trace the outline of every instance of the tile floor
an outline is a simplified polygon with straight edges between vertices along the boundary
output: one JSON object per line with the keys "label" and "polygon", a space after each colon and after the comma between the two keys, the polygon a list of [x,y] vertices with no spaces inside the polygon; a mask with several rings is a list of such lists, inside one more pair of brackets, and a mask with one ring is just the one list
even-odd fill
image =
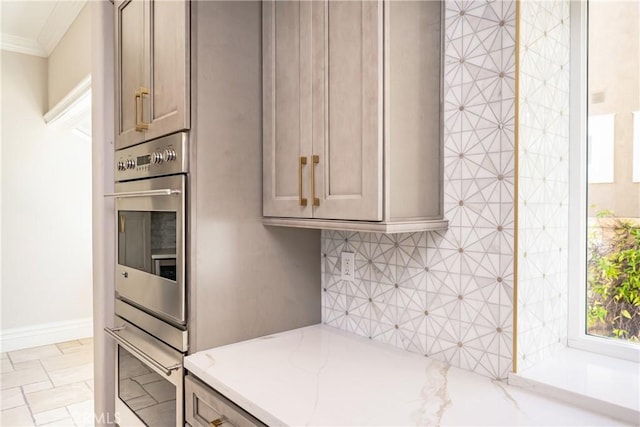
{"label": "tile floor", "polygon": [[93,340],[89,338],[39,347],[1,353],[1,371],[0,375],[1,403],[0,425],[4,427],[41,426],[93,426]]}

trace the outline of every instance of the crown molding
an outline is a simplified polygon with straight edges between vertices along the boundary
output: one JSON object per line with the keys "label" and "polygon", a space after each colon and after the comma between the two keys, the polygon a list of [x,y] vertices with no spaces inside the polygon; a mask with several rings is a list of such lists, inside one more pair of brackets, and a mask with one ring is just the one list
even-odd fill
{"label": "crown molding", "polygon": [[87,2],[87,0],[68,0],[64,1],[58,1],[54,9],[48,18],[37,38],[37,41],[48,56],[52,53],[55,48],[65,34]]}
{"label": "crown molding", "polygon": [[24,54],[47,58],[48,54],[36,40],[4,33],[2,33],[1,46],[2,50],[10,51]]}
{"label": "crown molding", "polygon": [[80,82],[64,97],[44,115],[45,123],[50,124],[62,118],[61,122],[68,121],[73,119],[80,115],[90,111],[91,105],[91,75],[89,75]]}
{"label": "crown molding", "polygon": [[47,58],[51,54],[65,34],[87,2],[87,0],[58,0],[53,10],[45,22],[36,39],[27,38],[11,34],[2,33],[2,41],[1,46],[2,50],[10,51]]}

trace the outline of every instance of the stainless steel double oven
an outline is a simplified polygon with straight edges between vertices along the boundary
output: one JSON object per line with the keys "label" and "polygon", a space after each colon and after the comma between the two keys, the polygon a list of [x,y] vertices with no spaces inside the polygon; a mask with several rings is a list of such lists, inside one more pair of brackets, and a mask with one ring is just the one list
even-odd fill
{"label": "stainless steel double oven", "polygon": [[115,326],[104,330],[116,342],[116,412],[121,425],[174,426],[184,425],[184,382],[183,357],[188,348],[185,257],[186,235],[186,197],[188,174],[188,133],[179,133],[117,151],[115,157],[116,192],[106,196],[115,198],[117,230],[116,241]]}

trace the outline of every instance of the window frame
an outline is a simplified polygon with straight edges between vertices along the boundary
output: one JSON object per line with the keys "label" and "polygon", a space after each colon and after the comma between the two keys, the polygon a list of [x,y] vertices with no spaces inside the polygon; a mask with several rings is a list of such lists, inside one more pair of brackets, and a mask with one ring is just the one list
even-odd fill
{"label": "window frame", "polygon": [[572,1],[570,5],[570,44],[570,71],[571,75],[570,90],[570,106],[569,191],[569,223],[568,332],[568,347],[636,362],[640,362],[640,346],[614,338],[600,337],[586,334],[586,325],[587,211],[587,155],[586,151],[587,125],[588,65],[587,61],[588,47],[588,1]]}

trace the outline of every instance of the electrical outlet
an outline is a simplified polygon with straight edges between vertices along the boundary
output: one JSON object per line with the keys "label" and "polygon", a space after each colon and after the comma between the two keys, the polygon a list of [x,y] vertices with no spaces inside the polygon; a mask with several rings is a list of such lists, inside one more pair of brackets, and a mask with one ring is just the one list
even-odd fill
{"label": "electrical outlet", "polygon": [[355,266],[354,253],[350,252],[341,252],[341,279],[354,282],[355,278]]}

